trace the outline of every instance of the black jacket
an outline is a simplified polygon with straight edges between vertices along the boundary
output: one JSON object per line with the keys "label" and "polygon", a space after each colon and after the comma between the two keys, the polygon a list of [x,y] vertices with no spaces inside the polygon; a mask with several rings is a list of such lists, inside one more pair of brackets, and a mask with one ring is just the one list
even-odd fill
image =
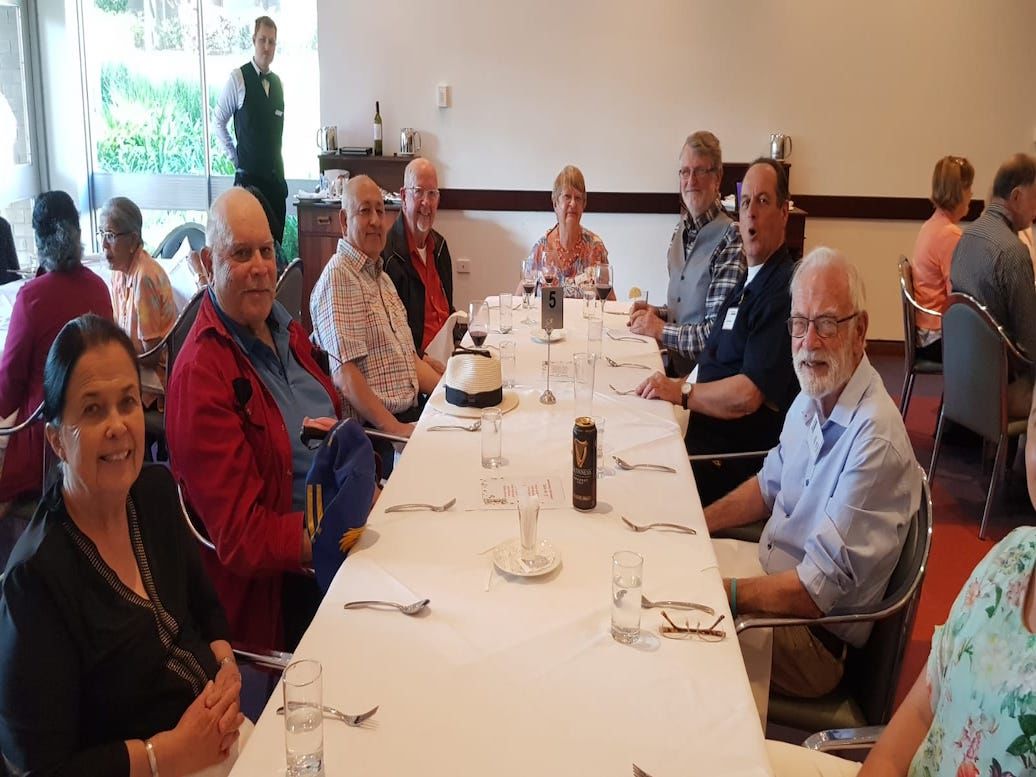
{"label": "black jacket", "polygon": [[[398,294],[406,309],[408,321],[418,354],[423,356],[422,342],[423,338],[425,313],[425,287],[411,260],[403,215],[401,213],[388,233],[386,245],[382,253],[385,271],[394,283]],[[437,272],[444,291],[450,313],[454,312],[452,262],[447,244],[443,236],[433,229],[434,256]]]}

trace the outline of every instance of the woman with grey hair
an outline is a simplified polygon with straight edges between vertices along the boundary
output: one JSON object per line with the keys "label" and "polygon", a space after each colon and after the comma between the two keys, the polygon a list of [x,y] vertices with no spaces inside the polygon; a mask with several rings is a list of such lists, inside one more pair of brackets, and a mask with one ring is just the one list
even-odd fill
{"label": "woman with grey hair", "polygon": [[[36,247],[41,270],[37,277],[26,282],[18,292],[13,307],[6,341],[0,361],[0,418],[16,414],[16,422],[28,418],[41,403],[43,396],[43,368],[48,351],[57,334],[67,322],[83,314],[93,313],[112,320],[111,300],[107,287],[101,278],[81,265],[82,247],[78,211],[70,196],[63,191],[48,191],[36,198],[32,219]],[[41,493],[44,440],[43,424],[35,424],[11,438],[7,447],[0,478],[0,515],[4,514],[8,503],[19,497],[34,498]]]}
{"label": "woman with grey hair", "polygon": [[[159,343],[175,323],[177,313],[171,284],[163,268],[144,248],[142,238],[142,215],[137,205],[126,197],[113,197],[100,210],[98,235],[106,259],[112,270],[112,304],[116,323],[129,335],[138,354],[149,350]],[[145,407],[151,407],[164,392],[166,373],[166,356],[164,348],[158,355],[142,365],[142,400]]]}

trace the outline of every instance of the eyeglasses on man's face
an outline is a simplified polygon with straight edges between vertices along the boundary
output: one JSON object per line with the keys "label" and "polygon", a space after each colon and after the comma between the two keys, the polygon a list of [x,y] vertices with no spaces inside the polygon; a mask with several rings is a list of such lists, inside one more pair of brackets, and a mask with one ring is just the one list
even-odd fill
{"label": "eyeglasses on man's face", "polygon": [[126,235],[131,234],[130,232],[114,232],[106,230],[98,230],[96,234],[99,240],[103,243],[114,243],[117,239]]}
{"label": "eyeglasses on man's face", "polygon": [[440,196],[440,189],[425,189],[418,187],[406,187],[406,191],[411,193],[415,201],[424,201],[435,202],[439,200]]}
{"label": "eyeglasses on man's face", "polygon": [[716,173],[717,167],[681,167],[678,171],[679,178],[682,180],[695,179],[701,179],[708,175]]}
{"label": "eyeglasses on man's face", "polygon": [[817,334],[822,338],[829,338],[836,335],[840,325],[849,321],[859,315],[858,311],[850,315],[839,319],[832,316],[820,316],[813,319],[801,316],[791,316],[787,321],[788,333],[793,337],[799,339],[806,336],[810,323],[812,323]]}

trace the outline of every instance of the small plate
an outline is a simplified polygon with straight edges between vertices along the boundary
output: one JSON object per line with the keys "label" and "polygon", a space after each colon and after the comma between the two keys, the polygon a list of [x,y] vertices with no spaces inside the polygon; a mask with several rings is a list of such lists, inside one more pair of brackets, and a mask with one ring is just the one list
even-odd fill
{"label": "small plate", "polygon": [[522,562],[520,558],[521,549],[519,539],[515,538],[498,546],[493,555],[493,563],[501,572],[520,577],[535,577],[544,575],[553,571],[560,565],[561,559],[560,554],[548,540],[539,540],[537,544],[537,557],[531,562]]}
{"label": "small plate", "polygon": [[[545,343],[549,340],[546,331],[542,329],[536,329],[532,331],[531,336],[533,341],[541,343]],[[549,339],[551,343],[557,342],[565,338],[565,329],[557,329],[551,331]]]}

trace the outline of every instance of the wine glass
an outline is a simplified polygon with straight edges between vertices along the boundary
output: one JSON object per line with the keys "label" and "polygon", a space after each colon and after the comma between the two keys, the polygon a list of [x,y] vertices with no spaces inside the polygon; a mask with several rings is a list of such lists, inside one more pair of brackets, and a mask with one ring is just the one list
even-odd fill
{"label": "wine glass", "polygon": [[531,256],[523,261],[521,269],[522,273],[523,307],[527,312],[526,317],[521,323],[531,326],[537,323],[532,317],[531,311],[532,307],[531,302],[531,296],[535,291],[538,274],[535,261]]}
{"label": "wine glass", "polygon": [[488,334],[489,326],[489,310],[485,301],[476,301],[469,304],[469,314],[468,333],[475,347],[482,347]]}
{"label": "wine glass", "polygon": [[598,299],[602,304],[602,310],[604,302],[612,292],[614,281],[611,265],[603,264],[592,267],[592,275],[596,289]]}

